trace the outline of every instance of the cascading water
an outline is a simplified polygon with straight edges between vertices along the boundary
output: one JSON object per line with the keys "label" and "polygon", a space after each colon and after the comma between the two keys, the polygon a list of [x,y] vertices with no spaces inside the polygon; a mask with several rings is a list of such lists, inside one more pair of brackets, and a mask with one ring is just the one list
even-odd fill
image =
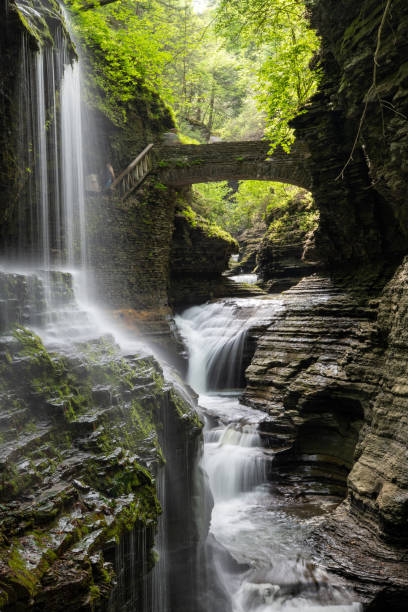
{"label": "cascading water", "polygon": [[279,298],[252,298],[221,301],[189,309],[176,318],[177,324],[189,350],[188,383],[201,394],[199,400],[206,423],[203,466],[208,474],[214,505],[211,524],[210,545],[214,547],[214,542],[225,549],[222,555],[209,555],[228,596],[232,612],[291,612],[297,610],[304,612],[348,612],[361,610],[361,605],[353,602],[353,596],[315,565],[304,544],[316,519],[302,520],[288,511],[282,499],[274,495],[267,480],[267,466],[271,458],[263,447],[258,429],[259,424],[266,416],[239,403],[239,392],[235,389],[242,378],[243,357],[246,333],[271,311],[281,308]]}
{"label": "cascading water", "polygon": [[[22,40],[19,85],[19,153],[23,170],[21,178],[21,196],[19,202],[19,228],[18,251],[12,250],[12,258],[20,262],[35,262],[44,269],[49,269],[52,264],[85,267],[86,259],[86,226],[82,125],[79,63],[73,59],[68,43],[62,32],[57,30],[54,35],[56,44],[52,47],[42,47],[35,53],[30,47],[25,36]],[[22,5],[25,14],[33,8]]]}
{"label": "cascading water", "polygon": [[[74,357],[80,342],[94,342],[108,331],[115,332],[97,308],[91,309],[85,294],[87,261],[84,174],[84,139],[82,133],[80,76],[80,63],[72,59],[72,52],[61,27],[56,25],[53,46],[43,46],[36,52],[26,36],[22,37],[19,89],[19,145],[21,176],[21,196],[18,209],[18,241],[14,248],[9,248],[7,261],[0,262],[0,332],[7,333],[16,325],[23,325],[38,333],[47,349]],[[144,531],[129,531],[129,537],[121,538],[115,557],[117,583],[107,608],[115,612],[141,609],[145,612],[166,612],[168,603],[166,557],[166,517],[161,520],[157,547],[160,557],[152,576],[147,578],[140,588],[140,576],[147,574],[151,567],[149,548]],[[22,1],[18,6],[30,23],[42,17],[35,7]],[[128,355],[142,352],[140,342],[129,342],[124,350]],[[164,506],[166,501],[163,471],[157,478],[161,486],[158,492]],[[18,300],[11,299],[7,288],[9,284],[18,289]],[[52,23],[59,23],[60,15]]]}
{"label": "cascading water", "polygon": [[229,278],[235,282],[240,283],[244,283],[252,285],[256,284],[258,280],[258,276],[255,274],[246,274],[242,273],[237,275],[229,276]]}
{"label": "cascading water", "polygon": [[[84,165],[82,127],[80,73],[79,63],[76,62],[65,67],[61,91],[61,110],[62,174],[62,189],[66,252],[66,260],[69,265],[81,264],[83,270],[86,266],[86,234],[85,230],[86,222],[85,206]],[[76,256],[75,248],[79,244],[79,252]]]}
{"label": "cascading water", "polygon": [[244,351],[247,333],[253,324],[255,318],[260,320],[264,309],[264,304],[262,300],[246,299],[238,303],[233,300],[212,303],[205,306],[198,306],[191,308],[184,312],[182,317],[177,317],[176,322],[182,334],[186,338],[189,349],[189,365],[188,382],[198,393],[204,393],[208,390],[237,389],[243,386],[243,367]]}

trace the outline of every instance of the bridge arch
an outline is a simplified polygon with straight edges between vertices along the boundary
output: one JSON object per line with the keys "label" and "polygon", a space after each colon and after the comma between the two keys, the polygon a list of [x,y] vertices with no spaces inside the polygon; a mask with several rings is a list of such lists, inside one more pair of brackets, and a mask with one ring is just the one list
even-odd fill
{"label": "bridge arch", "polygon": [[301,142],[296,142],[289,154],[280,149],[276,150],[269,156],[270,143],[263,141],[249,141],[245,142],[224,142],[209,144],[194,145],[168,144],[156,149],[157,163],[162,183],[175,187],[200,183],[234,180],[255,180],[280,182],[290,184],[310,190],[312,185],[311,175],[307,167],[307,160],[310,155],[306,145]]}

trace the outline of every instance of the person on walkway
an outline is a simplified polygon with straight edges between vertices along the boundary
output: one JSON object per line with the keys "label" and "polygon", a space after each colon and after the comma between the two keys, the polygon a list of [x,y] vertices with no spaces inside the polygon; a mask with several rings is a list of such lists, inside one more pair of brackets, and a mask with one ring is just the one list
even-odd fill
{"label": "person on walkway", "polygon": [[107,163],[104,170],[102,179],[103,191],[105,191],[109,189],[113,183],[115,179],[115,173],[111,164],[112,163]]}

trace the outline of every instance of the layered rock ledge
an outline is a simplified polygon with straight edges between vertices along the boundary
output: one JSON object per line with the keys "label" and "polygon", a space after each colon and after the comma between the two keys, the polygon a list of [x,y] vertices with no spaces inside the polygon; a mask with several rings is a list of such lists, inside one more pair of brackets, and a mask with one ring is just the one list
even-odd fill
{"label": "layered rock ledge", "polygon": [[317,534],[318,546],[330,568],[355,581],[362,600],[378,611],[382,605],[404,601],[408,593],[408,569],[406,552],[408,495],[406,438],[408,434],[406,381],[407,377],[406,305],[408,301],[408,263],[406,260],[391,280],[389,270],[366,268],[347,276],[310,276],[283,295],[283,307],[276,312],[271,324],[259,341],[252,363],[246,372],[248,384],[245,396],[246,403],[266,411],[272,418],[264,427],[264,440],[276,452],[272,467],[273,478],[286,487],[289,483],[299,495],[332,495],[344,501]]}
{"label": "layered rock ledge", "polygon": [[[157,362],[147,354],[124,354],[110,336],[73,340],[79,327],[89,335],[87,316],[76,308],[69,274],[51,273],[51,298],[42,275],[0,274],[2,334],[0,338],[0,461],[2,469],[0,492],[0,605],[3,610],[60,610],[133,609],[143,604],[149,610],[146,594],[154,561],[152,550],[157,524],[162,510],[157,495],[155,478],[163,472],[166,459],[170,459],[180,487],[185,487],[183,515],[169,502],[162,507],[165,514],[172,517],[174,533],[183,533],[183,557],[191,575],[195,572],[193,560],[198,542],[191,508],[193,483],[188,467],[194,465],[201,425],[192,407],[167,383]],[[170,593],[176,603],[182,601],[182,591],[174,585]],[[28,328],[34,326],[48,338],[46,347],[40,337]],[[171,560],[180,555],[172,546],[169,553]],[[166,438],[170,427],[172,434],[172,446]],[[50,298],[55,311],[49,312]],[[170,478],[166,469],[164,483]]]}

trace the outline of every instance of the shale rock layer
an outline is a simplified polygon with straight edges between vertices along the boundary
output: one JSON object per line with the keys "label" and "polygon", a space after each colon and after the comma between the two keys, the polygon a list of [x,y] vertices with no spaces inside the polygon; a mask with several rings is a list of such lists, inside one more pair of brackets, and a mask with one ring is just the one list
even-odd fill
{"label": "shale rock layer", "polygon": [[[407,472],[408,458],[406,442],[408,434],[406,381],[408,374],[406,363],[406,306],[408,299],[407,271],[408,262],[404,262],[394,277],[388,281],[389,273],[368,268],[348,276],[310,276],[284,294],[282,305],[276,312],[271,324],[259,341],[253,362],[246,372],[248,383],[245,400],[255,407],[267,411],[272,417],[263,434],[266,442],[276,453],[272,468],[273,478],[300,488],[301,494],[331,494],[346,499],[319,534],[320,547],[326,557],[331,555],[335,560],[330,566],[359,582],[363,601],[373,602],[374,596],[390,603],[397,592],[401,600],[408,594],[406,557],[408,492]],[[352,534],[366,542],[358,555]],[[387,549],[391,560],[382,566]]]}

